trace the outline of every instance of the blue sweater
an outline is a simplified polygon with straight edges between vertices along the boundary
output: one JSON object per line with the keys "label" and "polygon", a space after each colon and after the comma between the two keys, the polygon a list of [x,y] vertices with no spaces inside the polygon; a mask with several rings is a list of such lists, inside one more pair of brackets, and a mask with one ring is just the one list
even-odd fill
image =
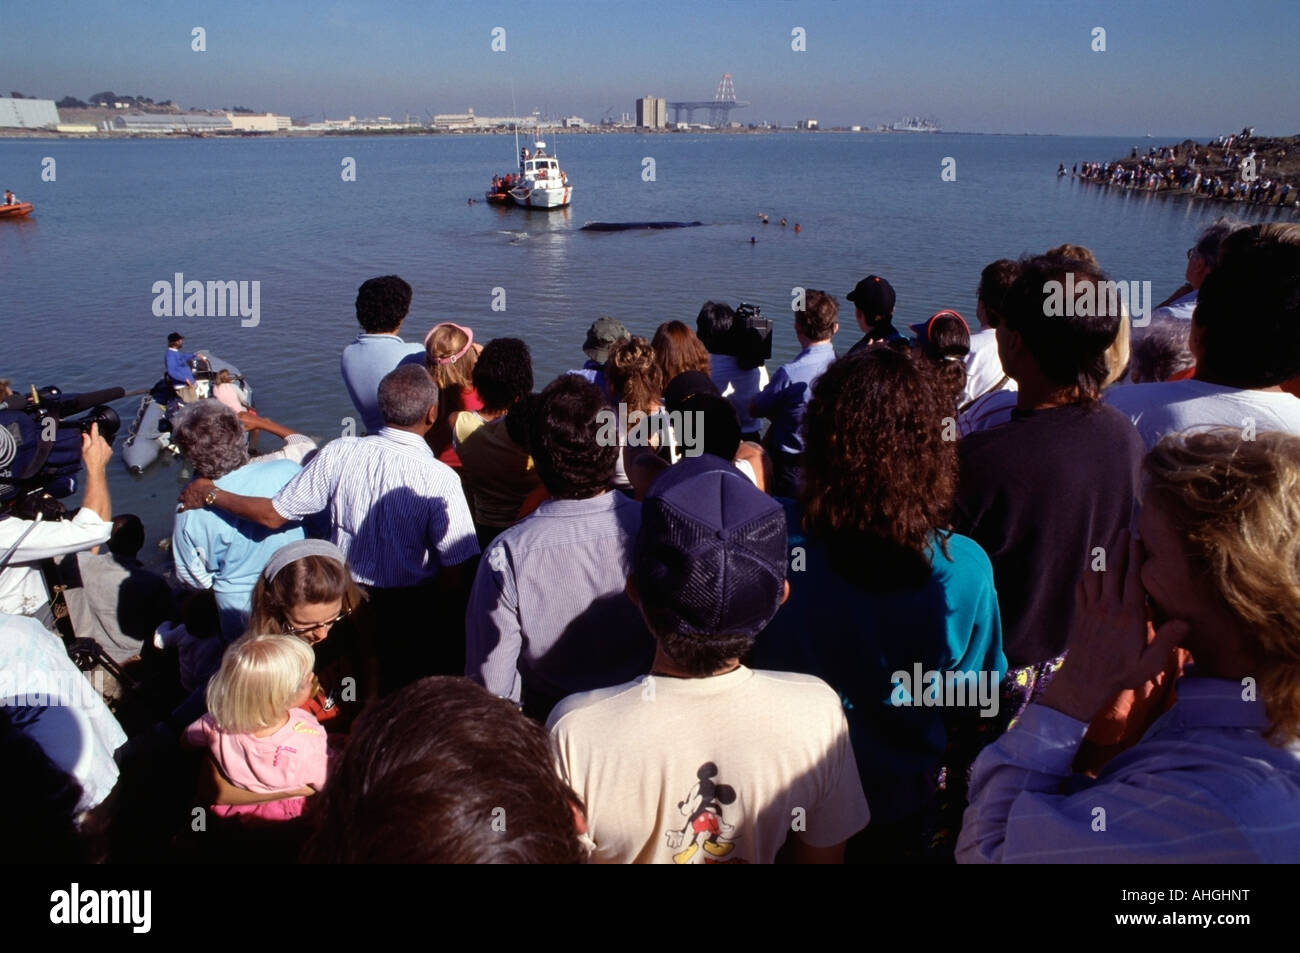
{"label": "blue sweater", "polygon": [[193,374],[187,363],[195,358],[195,354],[185,353],[168,347],[165,356],[165,372],[173,385],[182,385],[193,381]]}

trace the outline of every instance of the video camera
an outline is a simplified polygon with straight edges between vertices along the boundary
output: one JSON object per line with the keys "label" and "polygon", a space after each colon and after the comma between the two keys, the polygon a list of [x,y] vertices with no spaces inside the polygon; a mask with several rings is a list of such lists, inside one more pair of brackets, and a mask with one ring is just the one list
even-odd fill
{"label": "video camera", "polygon": [[755,368],[771,358],[773,322],[763,317],[758,306],[742,302],[734,311],[734,318],[728,331],[712,336],[705,343],[710,352],[734,357],[741,368],[746,370]]}
{"label": "video camera", "polygon": [[81,433],[88,433],[92,424],[99,424],[99,434],[111,445],[121,425],[119,415],[107,403],[126,396],[124,388],[113,388],[79,394],[65,394],[57,387],[50,386],[33,391],[31,395],[14,394],[0,401],[0,512],[14,511],[21,499],[45,496],[61,499],[77,491],[76,475],[81,471]]}

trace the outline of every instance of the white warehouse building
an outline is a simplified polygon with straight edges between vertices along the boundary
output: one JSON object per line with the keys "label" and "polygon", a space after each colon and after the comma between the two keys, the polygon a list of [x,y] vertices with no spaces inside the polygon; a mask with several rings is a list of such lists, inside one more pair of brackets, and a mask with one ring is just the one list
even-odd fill
{"label": "white warehouse building", "polygon": [[25,128],[36,129],[47,128],[52,129],[58,125],[60,121],[54,100],[0,97],[0,128]]}

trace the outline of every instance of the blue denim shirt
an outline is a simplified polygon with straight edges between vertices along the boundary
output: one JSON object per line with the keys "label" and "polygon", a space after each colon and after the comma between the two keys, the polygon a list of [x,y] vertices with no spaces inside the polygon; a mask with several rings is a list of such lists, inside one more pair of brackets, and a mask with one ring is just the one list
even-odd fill
{"label": "blue denim shirt", "polygon": [[769,439],[769,449],[792,454],[801,454],[804,448],[801,427],[813,383],[836,358],[832,343],[828,340],[808,345],[792,362],[782,366],[755,399],[755,405],[758,415],[770,419],[772,423]]}

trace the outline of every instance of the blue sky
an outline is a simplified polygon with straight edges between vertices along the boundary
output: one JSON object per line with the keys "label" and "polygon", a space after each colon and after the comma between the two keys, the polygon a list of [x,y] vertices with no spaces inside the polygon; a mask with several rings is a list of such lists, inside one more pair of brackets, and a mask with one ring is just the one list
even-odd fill
{"label": "blue sky", "polygon": [[[0,95],[15,90],[39,97],[86,96],[105,89],[202,107],[238,105],[309,117],[444,112],[510,113],[512,82],[519,110],[600,119],[607,109],[630,113],[635,97],[651,93],[672,99],[711,99],[722,73],[732,73],[739,98],[753,103],[734,118],[787,122],[815,116],[823,125],[890,122],[905,115],[934,115],[949,130],[1109,135],[1215,134],[1254,124],[1260,134],[1300,134],[1300,68],[1294,45],[1300,30],[1300,1],[1098,3],[1033,0],[981,3],[890,0],[718,0],[471,2],[448,0],[378,3],[284,0],[197,2],[54,0],[6,4],[0,41]],[[207,32],[207,53],[190,51],[190,30],[199,25]],[[491,52],[491,29],[506,27],[506,52]],[[1091,50],[1093,27],[1106,29],[1106,52]],[[791,30],[806,30],[806,53],[791,50]]]}

